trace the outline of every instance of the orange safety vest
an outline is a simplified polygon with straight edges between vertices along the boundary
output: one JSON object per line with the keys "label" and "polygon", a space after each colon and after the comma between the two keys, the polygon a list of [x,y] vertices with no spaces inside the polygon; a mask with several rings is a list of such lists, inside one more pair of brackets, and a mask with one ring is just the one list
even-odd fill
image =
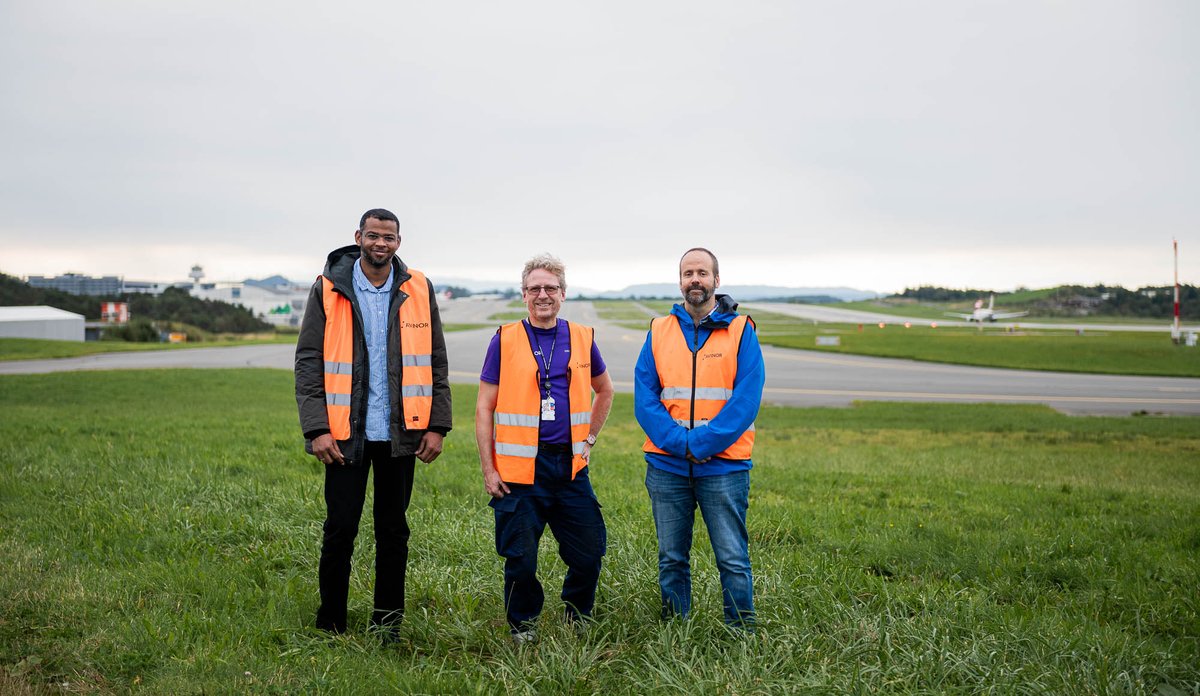
{"label": "orange safety vest", "polygon": [[[744,315],[735,317],[726,330],[713,330],[704,345],[694,354],[689,349],[676,316],[669,315],[654,319],[651,325],[652,350],[661,386],[660,400],[677,423],[689,429],[704,425],[718,414],[732,394],[737,370],[737,355],[748,317]],[[715,456],[732,460],[746,460],[751,458],[755,435],[753,423],[733,444]],[[670,455],[647,438],[642,451]]]}
{"label": "orange safety vest", "polygon": [[[522,321],[499,327],[500,377],[494,423],[494,457],[495,467],[502,480],[510,483],[533,484],[535,475],[535,461],[538,450],[542,392],[539,387],[540,372]],[[571,356],[567,370],[571,443],[573,455],[572,478],[588,464],[582,455],[591,422],[591,355],[594,333],[592,328],[569,322]]]}
{"label": "orange safety vest", "polygon": [[[428,428],[433,392],[431,311],[428,284],[423,273],[409,268],[411,277],[400,285],[400,290],[409,296],[399,307],[401,370],[401,402],[404,419],[402,426],[410,431]],[[324,338],[324,379],[328,420],[331,434],[335,440],[348,440],[351,436],[350,413],[351,408],[354,358],[353,311],[350,300],[343,294],[334,290],[332,281],[322,275],[323,301],[326,319]]]}

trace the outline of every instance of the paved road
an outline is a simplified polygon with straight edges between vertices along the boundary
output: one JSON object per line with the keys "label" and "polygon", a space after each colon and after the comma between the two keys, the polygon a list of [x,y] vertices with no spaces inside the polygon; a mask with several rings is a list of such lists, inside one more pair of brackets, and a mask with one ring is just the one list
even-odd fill
{"label": "paved road", "polygon": [[[765,347],[764,354],[768,372],[767,402],[801,406],[845,406],[856,400],[919,401],[953,403],[983,402],[1047,404],[1060,411],[1076,414],[1127,415],[1137,411],[1200,416],[1200,379],[1092,375],[979,368]],[[68,370],[199,367],[268,367],[292,369],[294,351],[291,345],[258,345],[239,347],[117,353],[58,360],[0,362],[0,374],[35,373]],[[645,330],[630,330],[599,320],[591,303],[567,301],[560,316],[596,326],[598,341],[619,391],[632,391],[633,366],[645,336]],[[447,333],[452,382],[475,383],[493,328]],[[483,322],[493,312],[510,311],[502,301],[463,301],[446,302],[442,314],[447,323]]]}
{"label": "paved road", "polygon": [[130,369],[263,367],[293,369],[295,346],[290,344],[260,344],[232,347],[137,351],[99,354],[81,357],[49,360],[15,361],[0,361],[0,374],[29,374],[68,371]]}

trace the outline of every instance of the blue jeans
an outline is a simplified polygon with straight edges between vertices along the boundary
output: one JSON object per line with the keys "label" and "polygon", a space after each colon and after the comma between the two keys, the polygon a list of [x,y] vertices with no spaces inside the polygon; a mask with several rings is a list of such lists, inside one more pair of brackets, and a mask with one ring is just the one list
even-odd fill
{"label": "blue jeans", "polygon": [[753,587],[748,548],[748,535],[745,521],[748,507],[749,471],[690,479],[647,465],[646,482],[658,538],[659,583],[664,617],[676,614],[687,616],[691,607],[690,554],[692,543],[695,509],[699,507],[708,532],[719,572],[722,589],[725,623],[743,628],[754,623]]}

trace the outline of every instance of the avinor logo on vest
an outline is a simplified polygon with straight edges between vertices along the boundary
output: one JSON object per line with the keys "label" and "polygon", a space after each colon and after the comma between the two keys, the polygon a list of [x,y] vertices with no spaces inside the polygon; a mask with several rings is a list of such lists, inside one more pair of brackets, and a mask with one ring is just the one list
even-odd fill
{"label": "avinor logo on vest", "polygon": [[401,323],[403,328],[422,329],[427,328],[430,326],[429,322],[411,322],[405,321]]}

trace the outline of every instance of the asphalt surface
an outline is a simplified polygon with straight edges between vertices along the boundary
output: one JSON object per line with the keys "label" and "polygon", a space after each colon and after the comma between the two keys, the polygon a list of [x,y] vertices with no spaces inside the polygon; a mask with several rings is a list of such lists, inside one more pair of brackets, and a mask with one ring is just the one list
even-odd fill
{"label": "asphalt surface", "polygon": [[[768,376],[764,399],[770,403],[797,406],[847,406],[859,400],[960,403],[983,402],[1044,404],[1070,414],[1125,415],[1140,412],[1179,415],[1200,415],[1200,379],[1081,374],[993,369],[763,347]],[[292,369],[294,348],[287,344],[102,354],[70,359],[0,362],[0,374],[22,374],[77,370],[256,367]],[[632,391],[633,367],[645,337],[645,330],[631,330],[599,320],[590,302],[565,302],[560,317],[596,326],[596,338],[618,391]],[[446,333],[452,382],[476,383],[493,328]],[[443,320],[449,323],[486,323],[489,315],[511,310],[501,301],[457,300],[442,303]],[[762,308],[777,312],[782,305],[771,304]]]}

